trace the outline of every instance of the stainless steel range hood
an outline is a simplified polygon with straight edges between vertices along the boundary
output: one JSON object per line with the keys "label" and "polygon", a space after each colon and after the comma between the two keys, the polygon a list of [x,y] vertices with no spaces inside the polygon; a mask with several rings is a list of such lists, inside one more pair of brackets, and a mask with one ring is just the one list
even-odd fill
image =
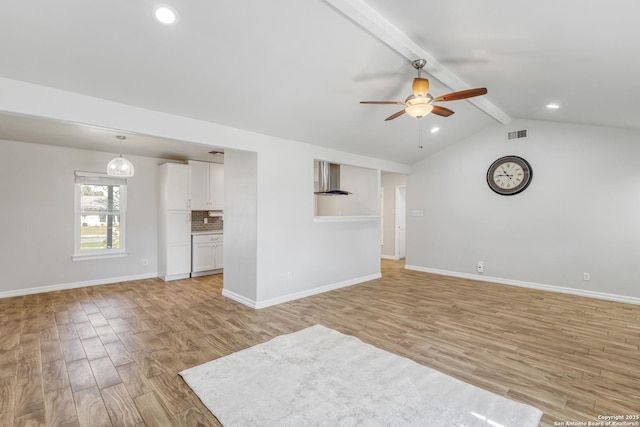
{"label": "stainless steel range hood", "polygon": [[339,195],[348,195],[352,193],[340,189],[340,165],[324,161],[318,161],[318,173],[319,191],[316,191],[315,194],[332,196]]}

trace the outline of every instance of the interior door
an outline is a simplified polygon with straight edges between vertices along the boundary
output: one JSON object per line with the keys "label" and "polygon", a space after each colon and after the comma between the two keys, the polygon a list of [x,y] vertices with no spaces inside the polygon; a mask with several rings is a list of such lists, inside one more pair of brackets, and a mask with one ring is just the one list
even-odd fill
{"label": "interior door", "polygon": [[406,186],[397,186],[396,189],[396,229],[396,256],[398,259],[402,259],[406,257]]}

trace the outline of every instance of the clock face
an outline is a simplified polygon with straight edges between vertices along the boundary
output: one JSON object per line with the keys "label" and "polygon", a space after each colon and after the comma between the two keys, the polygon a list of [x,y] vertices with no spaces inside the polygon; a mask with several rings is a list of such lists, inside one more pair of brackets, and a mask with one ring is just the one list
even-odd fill
{"label": "clock face", "polygon": [[525,159],[515,156],[505,156],[495,161],[490,167],[487,173],[487,182],[490,188],[495,192],[502,195],[514,195],[523,191],[530,184],[532,177],[532,170],[530,165]]}

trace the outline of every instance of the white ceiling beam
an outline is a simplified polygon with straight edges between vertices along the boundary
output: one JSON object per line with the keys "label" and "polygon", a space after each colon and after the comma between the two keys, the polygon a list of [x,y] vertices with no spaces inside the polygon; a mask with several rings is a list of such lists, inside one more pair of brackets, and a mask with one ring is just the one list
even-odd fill
{"label": "white ceiling beam", "polygon": [[[469,85],[444,66],[434,57],[423,49],[374,9],[362,0],[324,0],[350,19],[368,31],[408,60],[425,59],[427,63],[425,71],[454,91],[472,89]],[[467,99],[478,108],[501,123],[506,124],[510,123],[511,117],[484,97],[476,97]]]}

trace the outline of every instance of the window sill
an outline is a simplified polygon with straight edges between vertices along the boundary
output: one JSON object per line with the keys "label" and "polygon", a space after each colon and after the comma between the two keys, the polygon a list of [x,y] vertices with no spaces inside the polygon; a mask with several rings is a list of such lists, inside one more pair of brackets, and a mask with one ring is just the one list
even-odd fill
{"label": "window sill", "polygon": [[95,260],[100,259],[119,258],[128,256],[128,252],[117,252],[115,253],[88,254],[74,255],[72,257],[72,261],[78,261]]}

